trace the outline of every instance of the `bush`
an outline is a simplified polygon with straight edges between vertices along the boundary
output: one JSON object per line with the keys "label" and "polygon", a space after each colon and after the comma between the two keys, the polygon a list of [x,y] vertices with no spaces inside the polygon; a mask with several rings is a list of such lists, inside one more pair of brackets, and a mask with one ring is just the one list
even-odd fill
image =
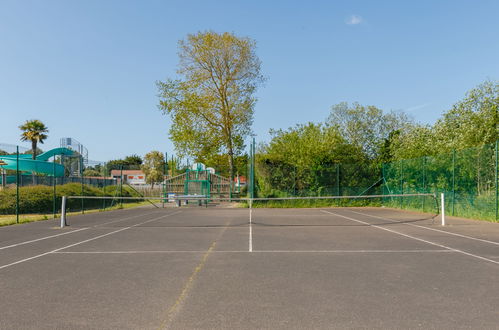
{"label": "bush", "polygon": [[[49,186],[40,185],[36,186],[19,187],[19,209],[22,214],[40,214],[53,212],[53,187]],[[102,189],[87,185],[83,185],[83,195],[82,192],[82,185],[79,183],[70,183],[63,185],[56,186],[56,203],[57,211],[60,211],[62,196],[119,196],[120,191],[118,186],[108,186]],[[9,188],[9,189],[0,190],[0,214],[16,214],[16,189]],[[93,199],[84,199],[83,204],[85,209],[95,208],[99,208],[105,205],[103,200]],[[81,199],[68,199],[67,210],[80,210],[82,205]],[[138,197],[137,193],[127,186],[123,186],[123,197]],[[132,200],[126,200],[123,202],[135,202]],[[107,207],[111,203],[107,200]]]}

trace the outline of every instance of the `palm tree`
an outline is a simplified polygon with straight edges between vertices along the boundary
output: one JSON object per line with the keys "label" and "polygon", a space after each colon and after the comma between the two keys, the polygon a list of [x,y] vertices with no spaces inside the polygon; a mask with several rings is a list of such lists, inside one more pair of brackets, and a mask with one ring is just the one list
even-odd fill
{"label": "palm tree", "polygon": [[45,139],[48,137],[45,133],[49,132],[48,128],[42,122],[38,120],[27,120],[23,125],[18,126],[23,132],[21,135],[21,141],[31,141],[32,147],[32,159],[35,161],[36,157],[37,143],[42,143],[43,145]]}

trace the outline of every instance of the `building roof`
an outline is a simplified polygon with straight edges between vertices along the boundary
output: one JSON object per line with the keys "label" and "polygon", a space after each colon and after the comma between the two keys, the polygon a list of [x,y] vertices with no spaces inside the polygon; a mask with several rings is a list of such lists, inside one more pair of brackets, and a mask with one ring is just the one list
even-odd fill
{"label": "building roof", "polygon": [[[124,170],[122,171],[123,175],[144,175],[144,172],[140,170]],[[118,176],[121,174],[121,170],[111,170],[111,176]]]}

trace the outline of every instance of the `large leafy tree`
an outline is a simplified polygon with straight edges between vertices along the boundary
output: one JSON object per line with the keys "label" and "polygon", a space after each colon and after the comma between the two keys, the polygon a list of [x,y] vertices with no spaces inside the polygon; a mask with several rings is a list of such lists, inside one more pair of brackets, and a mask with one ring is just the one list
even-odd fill
{"label": "large leafy tree", "polygon": [[242,152],[244,141],[250,132],[253,119],[253,112],[256,100],[254,94],[257,88],[264,80],[260,71],[261,63],[255,52],[256,42],[248,37],[239,37],[231,33],[217,33],[209,31],[188,35],[186,39],[179,42],[179,64],[177,72],[182,79],[168,79],[164,82],[157,82],[160,97],[159,108],[166,114],[171,115],[172,123],[169,133],[179,154],[190,156],[198,160],[219,153],[227,154],[230,169],[229,174],[232,179],[234,175],[234,157]]}
{"label": "large leafy tree", "polygon": [[44,134],[49,132],[48,128],[39,120],[28,120],[23,124],[18,127],[23,131],[21,135],[21,141],[30,141],[32,145],[32,160],[36,159],[37,153],[37,144],[39,143],[43,144],[45,139],[47,139],[48,135]]}
{"label": "large leafy tree", "polygon": [[440,151],[449,151],[453,149],[459,149],[486,144],[493,143],[499,139],[499,82],[486,81],[468,92],[463,100],[458,102],[438,120],[434,127],[436,140]]}
{"label": "large leafy tree", "polygon": [[163,153],[156,151],[151,151],[145,155],[143,163],[141,166],[141,168],[144,173],[146,177],[146,182],[150,184],[154,187],[154,183],[163,181],[165,159]]}
{"label": "large leafy tree", "polygon": [[387,139],[390,139],[390,135],[397,131],[403,132],[412,126],[412,120],[403,112],[396,112],[392,111],[386,113],[374,106],[366,106],[356,103],[350,105],[344,102],[333,106],[326,122],[328,126],[333,126],[337,127],[341,136],[345,138],[347,142],[361,148],[367,157],[373,160],[379,159],[385,146]]}

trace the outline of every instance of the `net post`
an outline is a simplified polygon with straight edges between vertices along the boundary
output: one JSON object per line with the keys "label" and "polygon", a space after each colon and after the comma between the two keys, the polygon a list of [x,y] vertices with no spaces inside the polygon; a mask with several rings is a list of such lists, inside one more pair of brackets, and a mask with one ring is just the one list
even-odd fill
{"label": "net post", "polygon": [[60,224],[60,228],[64,228],[66,225],[66,204],[67,196],[62,196],[61,214]]}
{"label": "net post", "polygon": [[441,225],[444,226],[445,226],[445,194],[443,193],[441,193]]}

